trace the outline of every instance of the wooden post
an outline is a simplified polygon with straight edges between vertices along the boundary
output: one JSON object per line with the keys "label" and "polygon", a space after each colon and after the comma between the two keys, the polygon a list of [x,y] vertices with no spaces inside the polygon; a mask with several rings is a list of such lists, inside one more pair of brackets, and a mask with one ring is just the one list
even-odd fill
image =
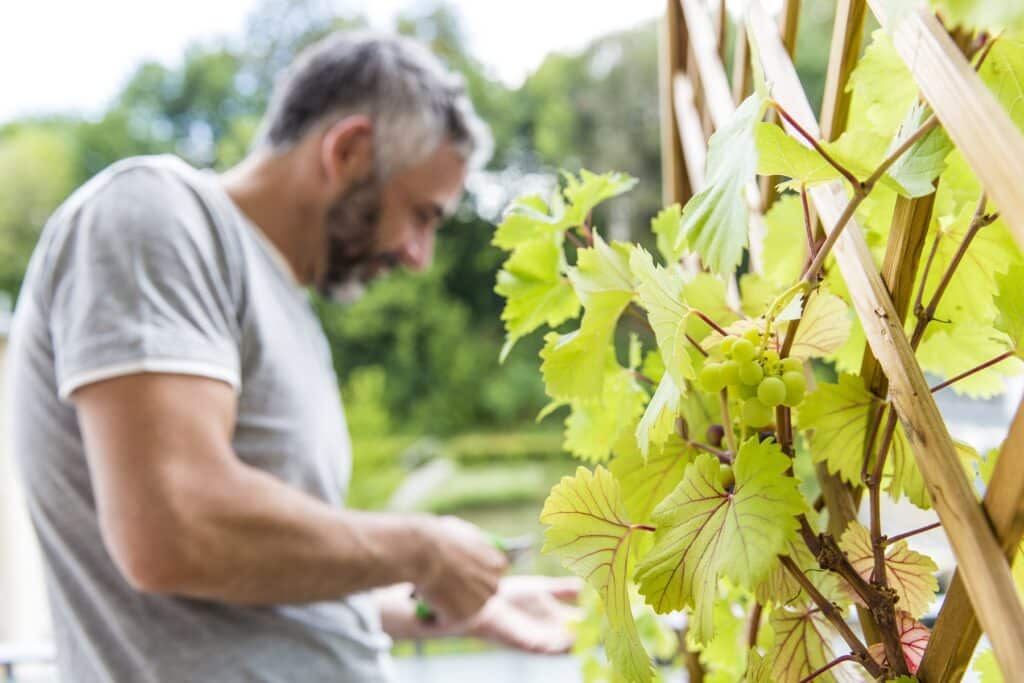
{"label": "wooden post", "polygon": [[693,193],[686,176],[685,165],[679,133],[676,126],[676,116],[673,99],[673,79],[676,73],[682,73],[686,39],[683,30],[681,11],[676,0],[667,0],[667,9],[661,28],[661,44],[659,64],[659,92],[661,109],[662,195],[663,204],[668,205],[676,202],[683,204]]}

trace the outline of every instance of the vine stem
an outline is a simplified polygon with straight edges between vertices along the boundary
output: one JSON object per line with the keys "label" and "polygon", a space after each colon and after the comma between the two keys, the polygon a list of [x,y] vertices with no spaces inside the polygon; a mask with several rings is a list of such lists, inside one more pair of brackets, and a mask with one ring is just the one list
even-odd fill
{"label": "vine stem", "polygon": [[709,356],[709,353],[702,347],[700,343],[696,340],[687,332],[685,336],[687,341],[693,345],[697,351],[701,353],[705,358]]}
{"label": "vine stem", "polygon": [[943,389],[958,381],[999,363],[1015,355],[1015,351],[1011,350],[1003,353],[985,362],[966,371],[944,381],[930,388],[930,392],[934,393]]}
{"label": "vine stem", "polygon": [[715,448],[707,444],[699,442],[687,440],[687,444],[696,449],[704,451],[717,457],[722,464],[731,465],[735,461],[729,452]]}
{"label": "vine stem", "polygon": [[729,446],[730,451],[735,454],[738,454],[738,449],[732,421],[728,403],[727,389],[723,388],[720,393],[720,402],[722,417],[722,424],[725,437]]}
{"label": "vine stem", "polygon": [[818,141],[813,135],[812,135],[800,124],[777,102],[772,101],[770,104],[786,122],[804,138],[825,160],[829,164],[853,185],[856,187],[860,185],[860,182],[855,175],[831,156]]}
{"label": "vine stem", "polygon": [[646,375],[641,372],[636,370],[632,370],[632,376],[636,379],[644,382],[654,386],[657,384],[652,378]]}
{"label": "vine stem", "polygon": [[564,232],[571,242],[575,245],[577,249],[582,249],[587,248],[585,244],[573,233],[568,230]]}
{"label": "vine stem", "polygon": [[934,523],[915,529],[890,537],[885,540],[886,545],[891,545],[901,540],[923,533],[933,530],[942,526],[942,522],[934,522]]}
{"label": "vine stem", "polygon": [[789,556],[779,556],[779,560],[787,570],[808,594],[855,654],[850,656],[863,665],[871,676],[878,678],[883,675],[882,667],[870,656],[866,647],[846,623],[842,615],[835,605],[821,594]]}
{"label": "vine stem", "polygon": [[835,659],[800,680],[799,683],[808,683],[830,669],[846,661],[853,661],[854,659],[853,654],[846,654]]}
{"label": "vine stem", "polygon": [[808,248],[808,258],[811,258],[815,251],[815,243],[806,186],[804,183],[801,187],[800,194],[803,212],[804,222]]}
{"label": "vine stem", "polygon": [[748,649],[756,647],[757,641],[757,636],[760,626],[763,610],[763,605],[759,602],[755,602],[751,612],[750,621],[747,636]]}
{"label": "vine stem", "polygon": [[708,316],[698,309],[692,308],[691,307],[690,312],[697,316],[716,331],[723,337],[729,336],[729,333]]}

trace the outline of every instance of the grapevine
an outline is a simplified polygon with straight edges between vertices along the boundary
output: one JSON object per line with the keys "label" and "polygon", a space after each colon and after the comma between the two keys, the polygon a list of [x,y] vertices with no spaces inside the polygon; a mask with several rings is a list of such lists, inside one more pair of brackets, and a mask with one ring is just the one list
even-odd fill
{"label": "grapevine", "polygon": [[[565,409],[565,448],[584,464],[554,487],[539,518],[548,527],[545,548],[595,588],[604,615],[601,628],[611,680],[652,681],[659,675],[650,652],[719,681],[764,681],[913,680],[931,634],[924,622],[938,591],[936,562],[911,548],[913,537],[939,528],[900,529],[882,519],[882,496],[926,509],[932,504],[894,405],[861,371],[869,352],[832,250],[847,224],[855,220],[867,234],[880,267],[897,198],[936,197],[906,330],[921,367],[942,379],[932,388],[988,397],[1003,391],[1003,378],[1024,369],[1024,259],[960,153],[919,97],[915,83],[884,32],[878,31],[850,78],[853,99],[849,129],[834,142],[814,138],[760,84],[709,141],[706,187],[683,206],[668,206],[655,216],[641,244],[606,240],[593,220],[595,207],[629,190],[637,181],[621,172],[565,174],[564,187],[552,197],[526,196],[513,201],[493,240],[508,253],[495,290],[505,298],[506,354],[520,338],[545,329],[540,368],[550,402],[542,417]],[[1024,44],[1003,36],[978,46],[974,62],[980,76],[1024,129],[1019,100],[1024,97]],[[759,176],[782,176],[782,195],[766,215],[763,270],[754,273],[745,264],[750,218],[743,192]],[[806,189],[830,181],[847,188],[847,206],[829,236],[817,239]],[[823,483],[828,476],[868,503],[869,525],[855,521],[831,533]],[[651,614],[685,614],[684,636],[666,658],[664,630],[652,624]],[[967,473],[991,474],[993,453],[983,457],[966,444],[956,444]],[[776,111],[786,127],[764,120],[767,110]]]}

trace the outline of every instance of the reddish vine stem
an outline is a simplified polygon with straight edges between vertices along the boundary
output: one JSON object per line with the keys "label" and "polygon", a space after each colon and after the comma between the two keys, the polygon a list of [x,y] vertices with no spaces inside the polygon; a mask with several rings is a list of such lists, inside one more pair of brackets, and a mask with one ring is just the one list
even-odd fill
{"label": "reddish vine stem", "polygon": [[846,623],[841,613],[834,604],[821,594],[789,556],[780,556],[779,560],[788,571],[807,593],[855,654],[850,656],[865,668],[872,677],[879,678],[884,674],[881,666],[870,656],[866,647]]}
{"label": "reddish vine stem", "polygon": [[869,421],[863,456],[861,472],[861,480],[866,483],[868,475],[868,469],[870,465],[871,454],[873,451],[879,425],[886,406],[884,402],[878,401]]}
{"label": "reddish vine stem", "polygon": [[808,247],[808,259],[812,259],[815,252],[815,242],[813,232],[813,227],[811,219],[809,203],[807,194],[806,185],[801,185],[801,189],[800,194],[803,212],[805,229]]}
{"label": "reddish vine stem", "polygon": [[696,340],[688,333],[686,333],[685,336],[688,342],[690,342],[695,348],[700,353],[705,357],[709,356],[708,352],[702,347],[700,343]]}
{"label": "reddish vine stem", "polygon": [[852,654],[847,654],[837,658],[800,680],[799,683],[808,683],[837,665],[847,661],[854,661],[855,659]]}
{"label": "reddish vine stem", "polygon": [[632,376],[636,379],[644,382],[654,386],[657,384],[653,379],[639,371],[635,370],[632,370]]}
{"label": "reddish vine stem", "polygon": [[756,647],[758,633],[762,616],[763,606],[760,602],[755,602],[751,612],[750,622],[748,628],[747,637],[748,649]]}
{"label": "reddish vine stem", "polygon": [[733,456],[727,451],[715,448],[707,444],[699,442],[687,440],[688,445],[694,448],[716,456],[722,464],[731,465],[734,461]]}
{"label": "reddish vine stem", "polygon": [[886,538],[885,543],[887,545],[891,545],[901,540],[936,529],[942,526],[942,522],[934,522],[934,523],[915,529],[890,537]]}
{"label": "reddish vine stem", "polygon": [[708,316],[698,309],[693,308],[689,311],[697,316],[716,331],[723,337],[729,336],[729,333]]}
{"label": "reddish vine stem", "polygon": [[887,170],[906,152],[923,137],[933,130],[938,124],[938,119],[933,113],[899,145],[893,152],[889,154],[875,170],[868,179],[864,181],[865,189],[868,191],[882,178]]}
{"label": "reddish vine stem", "polygon": [[1011,350],[1003,353],[985,362],[966,371],[944,381],[930,388],[930,392],[934,393],[949,386],[958,381],[999,363],[1015,355],[1015,352]]}
{"label": "reddish vine stem", "polygon": [[831,156],[818,141],[813,135],[812,135],[787,112],[779,103],[772,101],[771,105],[787,123],[803,137],[824,159],[828,163],[855,187],[859,186],[860,182],[855,175]]}
{"label": "reddish vine stem", "polygon": [[575,245],[577,249],[582,249],[587,248],[585,244],[573,233],[568,230],[564,232],[571,242]]}

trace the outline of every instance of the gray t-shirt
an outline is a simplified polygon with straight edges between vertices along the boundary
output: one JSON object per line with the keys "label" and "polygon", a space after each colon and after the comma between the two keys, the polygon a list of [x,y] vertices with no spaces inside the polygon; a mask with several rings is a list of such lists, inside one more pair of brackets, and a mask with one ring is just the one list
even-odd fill
{"label": "gray t-shirt", "polygon": [[238,403],[233,448],[244,464],[261,469],[331,505],[341,507],[350,472],[350,444],[327,342],[305,294],[270,241],[237,209],[212,173],[196,170],[172,156],[133,158],[108,168],[77,191],[51,218],[33,255],[16,310],[9,348],[11,421],[16,456],[47,567],[47,581],[62,680],[78,683],[354,681],[388,681],[390,639],[381,630],[379,615],[368,593],[324,603],[253,608],[137,592],[121,577],[101,538],[92,486],[74,405],[68,397],[77,387],[106,378],[151,370],[214,377],[235,387]]}

